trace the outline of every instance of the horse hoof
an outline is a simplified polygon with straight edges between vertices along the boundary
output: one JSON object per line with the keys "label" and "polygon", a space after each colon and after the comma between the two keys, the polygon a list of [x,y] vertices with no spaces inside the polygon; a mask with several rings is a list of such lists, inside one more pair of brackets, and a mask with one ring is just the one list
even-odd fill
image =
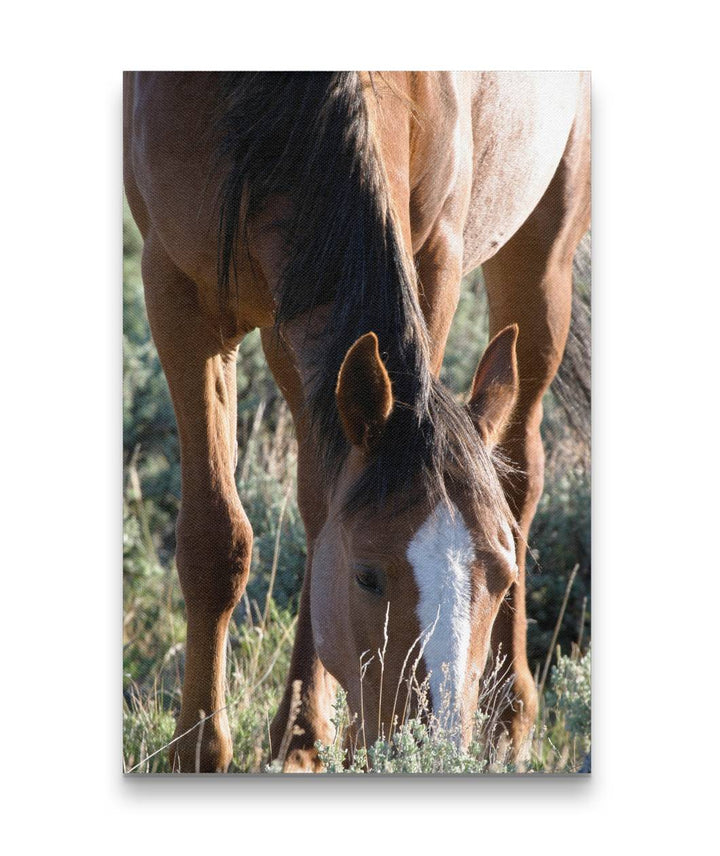
{"label": "horse hoof", "polygon": [[[232,760],[232,744],[228,730],[219,727],[203,734],[199,745],[196,731],[187,735],[170,747],[169,755],[172,772],[191,773],[226,773]],[[181,734],[188,729],[179,723],[176,729],[176,734]]]}
{"label": "horse hoof", "polygon": [[323,772],[323,767],[321,763],[316,750],[312,748],[310,749],[294,749],[289,752],[283,765],[283,773],[316,773]]}

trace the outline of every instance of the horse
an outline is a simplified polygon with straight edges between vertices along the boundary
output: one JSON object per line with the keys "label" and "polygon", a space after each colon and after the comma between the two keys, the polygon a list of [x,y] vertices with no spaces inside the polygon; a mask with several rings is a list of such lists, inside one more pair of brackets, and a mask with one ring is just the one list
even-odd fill
{"label": "horse", "polygon": [[[126,73],[124,83],[124,185],[130,209],[144,239],[142,274],[151,331],[170,390],[180,438],[181,502],[177,523],[176,562],[187,613],[187,639],[182,701],[170,757],[175,771],[227,771],[233,755],[225,706],[225,650],[229,621],[249,578],[253,534],[236,488],[236,361],[239,343],[249,331],[260,327],[264,355],[293,416],[298,443],[298,502],[307,535],[307,561],[287,688],[269,732],[274,756],[294,716],[284,770],[320,770],[316,741],[331,742],[331,711],[339,683],[367,744],[390,732],[413,679],[428,688],[426,717],[444,706],[461,747],[468,741],[485,664],[501,652],[512,693],[501,718],[515,758],[524,752],[536,718],[537,694],[526,655],[525,566],[529,528],[543,488],[542,399],[560,364],[570,324],[573,256],[590,219],[590,104],[588,75],[580,72],[374,73],[357,72]],[[438,380],[462,276],[482,265],[488,299],[491,340],[477,368],[466,403],[459,403]]]}

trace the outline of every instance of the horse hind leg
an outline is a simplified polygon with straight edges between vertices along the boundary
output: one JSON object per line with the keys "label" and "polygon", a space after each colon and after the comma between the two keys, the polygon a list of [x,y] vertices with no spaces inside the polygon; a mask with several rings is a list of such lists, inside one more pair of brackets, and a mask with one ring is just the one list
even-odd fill
{"label": "horse hind leg", "polygon": [[169,386],[178,425],[181,451],[181,507],[177,525],[177,566],[187,614],[187,642],[181,709],[170,754],[173,770],[185,772],[224,772],[232,760],[232,745],[225,705],[225,654],[227,630],[232,612],[243,592],[248,578],[253,534],[235,488],[236,426],[235,360],[238,346],[224,346],[217,326],[201,314],[196,285],[173,266],[152,231],[146,239],[143,257],[143,276],[148,314],[154,339]]}
{"label": "horse hind leg", "polygon": [[520,386],[518,401],[500,447],[517,470],[505,485],[506,496],[519,524],[522,537],[518,540],[517,549],[520,577],[503,603],[493,628],[492,647],[494,656],[505,657],[507,674],[512,678],[513,704],[504,711],[502,718],[510,736],[515,757],[523,757],[537,713],[537,691],[527,662],[525,584],[526,545],[530,528],[543,488],[544,454],[540,430],[543,396],[554,377],[561,362],[570,325],[572,294],[572,261],[578,244],[589,225],[590,207],[590,164],[589,139],[582,121],[574,126],[562,160],[551,183],[535,210],[521,228],[483,268],[489,304],[490,337],[510,323],[519,324],[517,351]]}

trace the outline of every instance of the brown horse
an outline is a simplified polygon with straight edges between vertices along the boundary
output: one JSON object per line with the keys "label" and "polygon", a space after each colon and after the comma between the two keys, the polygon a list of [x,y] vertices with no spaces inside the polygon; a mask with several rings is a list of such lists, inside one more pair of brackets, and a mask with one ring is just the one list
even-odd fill
{"label": "brown horse", "polygon": [[[337,681],[344,687],[368,743],[391,728],[414,659],[418,680],[428,679],[430,707],[446,707],[463,741],[478,701],[479,680],[491,652],[503,651],[513,690],[503,718],[516,753],[520,753],[534,722],[538,700],[526,660],[525,542],[542,487],[541,400],[561,361],[570,322],[572,260],[589,222],[589,80],[579,73],[342,73],[128,73],[125,82],[125,190],[144,240],[142,268],[150,324],[174,403],[181,443],[182,501],[177,527],[177,563],[188,619],[186,663],[178,737],[205,715],[199,765],[203,771],[227,770],[233,752],[224,708],[227,625],[248,579],[253,534],[236,489],[236,354],[244,334],[259,326],[268,363],[291,409],[299,441],[298,499],[308,539],[308,558],[288,687],[270,732],[275,753],[286,727],[293,681],[302,681],[298,725],[285,768],[317,769],[314,741],[332,738],[329,719]],[[483,264],[492,339],[476,372],[466,407],[457,403],[437,380],[463,274]],[[196,731],[173,745],[174,769],[195,770]],[[384,651],[382,669],[376,656],[360,681],[362,656]],[[500,459],[508,461],[515,474],[504,478]]]}

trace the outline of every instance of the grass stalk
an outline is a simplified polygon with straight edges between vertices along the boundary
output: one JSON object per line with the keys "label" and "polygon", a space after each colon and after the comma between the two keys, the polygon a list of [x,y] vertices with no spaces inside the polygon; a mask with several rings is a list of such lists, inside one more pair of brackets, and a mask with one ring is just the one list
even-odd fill
{"label": "grass stalk", "polygon": [[538,689],[538,694],[541,701],[543,699],[546,682],[554,650],[565,613],[571,590],[580,566],[576,563],[570,575],[565,591],[562,603],[555,626],[543,669],[540,685]]}

